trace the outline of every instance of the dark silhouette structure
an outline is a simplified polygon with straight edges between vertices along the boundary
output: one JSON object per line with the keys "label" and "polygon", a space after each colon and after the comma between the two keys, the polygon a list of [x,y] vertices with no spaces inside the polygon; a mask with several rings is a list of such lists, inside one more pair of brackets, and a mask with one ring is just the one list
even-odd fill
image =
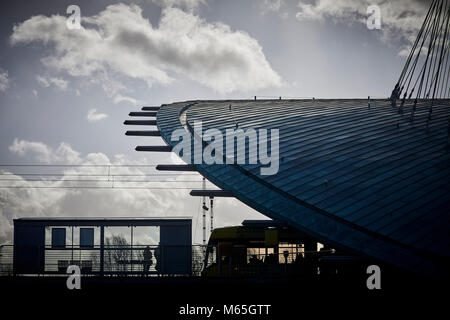
{"label": "dark silhouette structure", "polygon": [[[68,265],[74,264],[80,266],[82,273],[99,275],[112,274],[129,274],[146,272],[148,273],[153,262],[153,250],[158,266],[156,272],[167,274],[191,274],[191,268],[192,222],[190,218],[156,218],[152,219],[134,218],[58,218],[23,218],[14,220],[14,253],[13,266],[15,274],[26,274],[65,273]],[[133,244],[133,228],[139,226],[158,226],[160,231],[160,242],[158,246],[141,246]],[[105,231],[106,227],[129,227],[131,234],[131,244],[122,237],[105,238]],[[74,241],[74,227],[79,228],[79,238],[76,245]],[[94,238],[98,238],[98,244],[95,243]]]}

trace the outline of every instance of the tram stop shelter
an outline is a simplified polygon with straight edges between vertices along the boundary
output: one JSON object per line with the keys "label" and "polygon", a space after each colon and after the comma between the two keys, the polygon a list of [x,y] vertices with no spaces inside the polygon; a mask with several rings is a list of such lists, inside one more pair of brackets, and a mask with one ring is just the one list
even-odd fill
{"label": "tram stop shelter", "polygon": [[[14,274],[42,274],[65,273],[68,265],[79,265],[82,274],[102,275],[117,274],[125,275],[146,273],[151,274],[180,274],[187,275],[191,273],[192,248],[192,218],[169,218],[22,218],[14,220],[14,239],[13,262]],[[141,241],[136,241],[136,235],[138,231],[141,236]],[[110,230],[120,230],[120,233],[113,234]],[[108,232],[111,236],[107,237]]]}

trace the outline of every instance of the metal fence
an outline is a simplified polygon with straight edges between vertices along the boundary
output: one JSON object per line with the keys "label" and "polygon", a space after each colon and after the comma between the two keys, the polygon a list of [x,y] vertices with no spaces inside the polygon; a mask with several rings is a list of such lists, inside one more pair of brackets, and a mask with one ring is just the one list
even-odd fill
{"label": "metal fence", "polygon": [[[190,246],[143,246],[139,245],[131,246],[104,246],[102,250],[99,246],[85,247],[64,247],[58,248],[47,246],[43,248],[33,247],[15,247],[11,245],[2,245],[0,249],[0,276],[26,275],[66,275],[68,265],[78,265],[83,275],[102,276],[160,276],[171,275],[216,277],[241,276],[250,277],[336,274],[341,266],[347,266],[355,261],[351,257],[339,256],[332,250],[306,252],[302,250],[280,247],[278,251],[273,248],[245,248],[237,253],[229,254],[219,254],[220,249],[215,246],[194,245]],[[26,260],[19,261],[16,255],[25,255]]]}
{"label": "metal fence", "polygon": [[136,275],[157,276],[167,274],[175,275],[176,274],[192,276],[200,275],[203,266],[204,250],[203,246],[157,246],[127,245],[123,246],[113,245],[82,247],[78,246],[58,247],[47,246],[43,247],[33,246],[25,246],[1,245],[0,250],[0,276],[7,276],[20,274],[35,275],[52,275],[65,274],[69,265],[78,265],[82,274],[87,275]]}
{"label": "metal fence", "polygon": [[13,274],[13,246],[9,245],[4,245],[0,246],[0,275],[4,276],[8,276]]}

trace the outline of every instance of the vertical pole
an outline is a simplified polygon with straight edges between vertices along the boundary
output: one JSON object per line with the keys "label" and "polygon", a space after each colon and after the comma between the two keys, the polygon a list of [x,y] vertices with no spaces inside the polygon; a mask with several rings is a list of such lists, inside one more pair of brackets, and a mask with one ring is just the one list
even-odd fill
{"label": "vertical pole", "polygon": [[316,260],[317,242],[312,239],[309,239],[304,241],[304,252],[305,252],[304,256],[306,260],[308,268],[307,269],[308,274],[315,275],[317,274],[316,264]]}
{"label": "vertical pole", "polygon": [[72,231],[71,240],[71,249],[72,247],[71,254],[71,263],[69,264],[73,264],[73,257],[74,241],[74,226],[72,226],[71,231]]}
{"label": "vertical pole", "polygon": [[413,121],[414,120],[414,116],[416,109],[417,101],[417,97],[414,101],[413,107],[411,113],[410,121]]}
{"label": "vertical pole", "polygon": [[132,273],[133,271],[133,226],[130,226],[131,230],[131,241],[130,258],[130,262],[131,266],[130,267]]}
{"label": "vertical pole", "polygon": [[102,277],[104,273],[104,226],[100,226],[100,273]]}
{"label": "vertical pole", "polygon": [[218,276],[222,276],[222,259],[220,255],[218,253],[218,247],[217,249],[217,256],[216,254],[218,265]]}
{"label": "vertical pole", "polygon": [[369,110],[371,106],[370,103],[370,96],[368,96],[368,108]]}
{"label": "vertical pole", "polygon": [[[37,276],[39,277],[40,275],[41,263],[40,246],[41,245],[37,245],[36,248],[38,256],[37,255],[36,268]],[[34,246],[30,247],[33,248],[34,248]]]}
{"label": "vertical pole", "polygon": [[210,197],[210,217],[211,221],[210,230],[211,235],[214,229],[214,221],[213,223],[214,219],[213,208],[213,203],[214,197]]}
{"label": "vertical pole", "polygon": [[[203,246],[207,245],[206,244],[206,209],[205,211],[206,203],[206,198],[207,197],[203,196],[203,204],[202,208],[203,216],[202,215],[203,221]],[[206,184],[204,176],[203,178],[202,185],[202,189],[205,190]]]}

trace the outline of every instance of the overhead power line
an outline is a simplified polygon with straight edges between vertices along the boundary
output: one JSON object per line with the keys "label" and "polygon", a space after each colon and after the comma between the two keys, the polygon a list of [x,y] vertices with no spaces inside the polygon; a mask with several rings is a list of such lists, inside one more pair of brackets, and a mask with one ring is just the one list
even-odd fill
{"label": "overhead power line", "polygon": [[156,164],[0,164],[0,167],[155,167],[158,165]]}
{"label": "overhead power line", "polygon": [[193,188],[187,187],[133,187],[111,186],[57,186],[0,186],[0,189],[119,189],[125,189],[148,190],[189,190]]}
{"label": "overhead power line", "polygon": [[7,181],[12,182],[10,181],[25,182],[113,182],[136,183],[154,183],[152,182],[161,183],[201,183],[201,180],[167,180],[124,180],[90,179],[8,179],[0,179],[0,183],[2,181]]}
{"label": "overhead power line", "polygon": [[0,173],[0,176],[53,176],[57,176],[80,177],[90,177],[88,176],[97,177],[142,177],[151,176],[155,177],[159,176],[163,177],[164,176],[199,176],[199,173],[190,173],[168,174],[170,173],[165,174],[161,173],[155,174],[72,174],[50,173]]}

